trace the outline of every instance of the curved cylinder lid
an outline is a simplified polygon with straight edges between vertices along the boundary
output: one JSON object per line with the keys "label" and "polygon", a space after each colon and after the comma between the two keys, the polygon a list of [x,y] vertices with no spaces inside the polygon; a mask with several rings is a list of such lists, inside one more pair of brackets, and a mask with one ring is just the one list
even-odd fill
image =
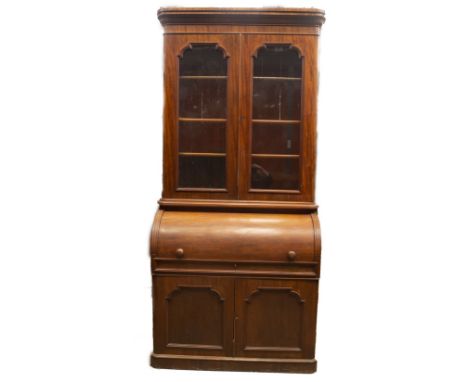
{"label": "curved cylinder lid", "polygon": [[186,259],[218,259],[223,258],[227,260],[250,260],[261,259],[275,261],[288,261],[288,256],[292,257],[297,261],[313,261],[318,259],[320,254],[319,224],[315,222],[313,214],[278,214],[177,211],[162,211],[156,220],[151,240],[151,255],[162,257],[182,257]]}

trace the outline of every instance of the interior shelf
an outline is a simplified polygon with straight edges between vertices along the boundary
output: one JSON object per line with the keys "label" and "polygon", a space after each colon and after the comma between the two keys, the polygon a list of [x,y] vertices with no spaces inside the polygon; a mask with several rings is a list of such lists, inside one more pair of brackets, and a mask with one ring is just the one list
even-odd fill
{"label": "interior shelf", "polygon": [[225,122],[228,120],[225,118],[199,118],[183,117],[179,117],[178,120],[182,122]]}
{"label": "interior shelf", "polygon": [[270,124],[271,123],[290,124],[297,123],[301,123],[301,120],[292,120],[274,119],[252,119],[252,122],[255,123],[266,123]]}
{"label": "interior shelf", "polygon": [[301,155],[297,154],[251,154],[252,157],[262,158],[297,158]]}
{"label": "interior shelf", "polygon": [[206,75],[205,75],[183,75],[178,78],[182,79],[227,79],[227,76]]}
{"label": "interior shelf", "polygon": [[299,81],[303,79],[300,77],[283,77],[265,76],[253,76],[253,79],[270,80],[286,80]]}
{"label": "interior shelf", "polygon": [[197,152],[179,152],[179,155],[182,156],[187,156],[206,157],[225,157],[226,155],[226,153],[213,153],[207,152],[203,153]]}

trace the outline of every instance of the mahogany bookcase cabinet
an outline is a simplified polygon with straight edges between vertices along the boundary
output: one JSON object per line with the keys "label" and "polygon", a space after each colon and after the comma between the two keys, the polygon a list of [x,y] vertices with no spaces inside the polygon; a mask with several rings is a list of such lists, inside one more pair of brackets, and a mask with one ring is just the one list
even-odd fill
{"label": "mahogany bookcase cabinet", "polygon": [[320,232],[315,201],[317,66],[318,39],[325,12],[317,9],[264,8],[260,9],[206,8],[160,8],[158,17],[164,28],[164,133],[163,190],[151,232],[150,249],[153,284],[154,342],[151,365],[160,368],[255,371],[312,372],[316,371],[315,348],[318,283],[320,272]]}

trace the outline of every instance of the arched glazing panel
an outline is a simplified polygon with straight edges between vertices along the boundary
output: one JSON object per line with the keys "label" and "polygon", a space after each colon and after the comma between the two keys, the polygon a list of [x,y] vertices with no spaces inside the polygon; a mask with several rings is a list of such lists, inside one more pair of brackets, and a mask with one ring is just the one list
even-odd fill
{"label": "arched glazing panel", "polygon": [[299,172],[300,160],[301,120],[302,98],[302,60],[301,51],[289,44],[266,44],[259,48],[253,58],[253,90],[251,132],[251,189],[278,190],[299,190],[300,180]]}
{"label": "arched glazing panel", "polygon": [[226,189],[226,135],[227,101],[227,57],[224,50],[217,44],[194,43],[187,46],[179,56],[179,108],[178,112],[179,144],[179,166],[178,189],[202,188],[209,189]]}

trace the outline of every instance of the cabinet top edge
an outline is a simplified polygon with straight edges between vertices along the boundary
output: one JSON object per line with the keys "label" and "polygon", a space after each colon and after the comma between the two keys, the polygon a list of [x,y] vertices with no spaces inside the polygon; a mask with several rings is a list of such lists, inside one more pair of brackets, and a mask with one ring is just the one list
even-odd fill
{"label": "cabinet top edge", "polygon": [[162,25],[194,25],[198,24],[237,25],[270,25],[293,26],[316,26],[320,27],[325,21],[325,11],[314,8],[290,8],[276,7],[254,8],[200,8],[178,7],[163,7],[158,10],[157,16]]}
{"label": "cabinet top edge", "polygon": [[179,208],[184,208],[193,209],[191,208],[213,209],[246,210],[244,209],[261,210],[274,210],[279,211],[283,210],[296,211],[317,211],[318,205],[313,202],[271,201],[249,200],[239,200],[193,199],[161,198],[158,203],[162,209]]}

